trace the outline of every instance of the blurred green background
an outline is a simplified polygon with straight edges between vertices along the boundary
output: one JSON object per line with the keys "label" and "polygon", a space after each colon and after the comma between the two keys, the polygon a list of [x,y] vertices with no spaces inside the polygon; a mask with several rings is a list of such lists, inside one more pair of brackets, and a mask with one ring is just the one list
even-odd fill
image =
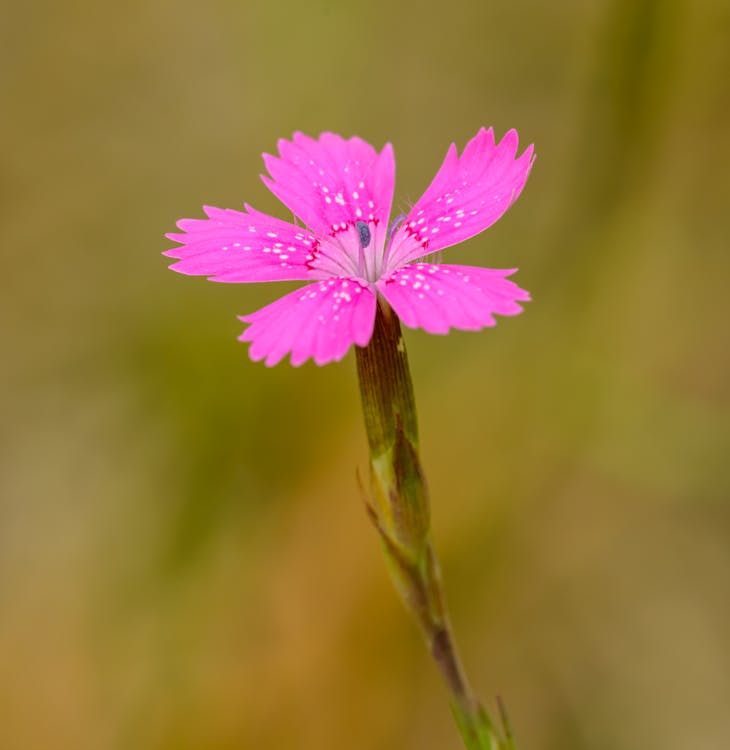
{"label": "blurred green background", "polygon": [[457,749],[459,745],[437,673],[393,591],[356,488],[355,471],[367,461],[352,354],[338,366],[266,369],[249,361],[236,317],[271,301],[291,285],[217,285],[167,272],[162,235],[182,216],[201,216],[201,203],[239,208],[243,201],[287,217],[258,179],[262,154],[296,129],[358,134],[378,146],[394,143],[398,167],[396,208],[406,207],[426,188],[452,139],[462,146],[482,124],[519,130],[523,146],[535,142],[538,158],[524,194],[490,231],[448,252],[448,261],[521,269],[516,280],[534,295],[524,314],[489,331],[436,337],[407,332],[435,525],[456,630],[473,683],[485,700],[503,695],[524,750],[717,750],[730,746],[730,471],[730,355],[727,345],[730,134],[730,6],[710,0],[662,0],[373,3],[298,2],[39,2],[6,6],[0,46],[3,384],[0,471],[0,747],[4,750]]}

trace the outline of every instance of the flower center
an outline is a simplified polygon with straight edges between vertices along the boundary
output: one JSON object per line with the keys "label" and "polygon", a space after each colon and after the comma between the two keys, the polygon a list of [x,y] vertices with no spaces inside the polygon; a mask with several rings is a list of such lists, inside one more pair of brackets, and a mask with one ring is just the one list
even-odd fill
{"label": "flower center", "polygon": [[348,222],[333,225],[328,235],[316,241],[308,258],[308,267],[325,278],[334,277],[357,278],[371,285],[415,257],[428,255],[427,241],[423,240],[412,226],[401,222],[400,217],[394,221],[389,230],[378,220]]}
{"label": "flower center", "polygon": [[354,277],[373,284],[380,278],[386,237],[379,220],[370,220],[369,222],[361,221],[333,225],[328,235],[317,241],[310,254],[308,265],[314,271],[320,272],[324,277]]}

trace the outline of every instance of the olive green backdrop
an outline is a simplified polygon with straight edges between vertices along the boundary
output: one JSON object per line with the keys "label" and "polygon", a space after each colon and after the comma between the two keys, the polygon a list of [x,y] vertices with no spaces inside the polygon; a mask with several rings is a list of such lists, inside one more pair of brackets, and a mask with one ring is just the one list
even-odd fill
{"label": "olive green backdrop", "polygon": [[239,208],[243,201],[287,217],[258,179],[261,153],[295,130],[332,130],[395,146],[398,169],[396,208],[406,207],[427,186],[452,139],[462,146],[481,125],[518,129],[524,146],[534,141],[538,157],[524,194],[490,231],[448,252],[448,261],[521,269],[516,278],[534,297],[522,317],[503,319],[495,330],[438,337],[407,332],[436,532],[458,637],[475,686],[485,699],[504,696],[524,750],[716,750],[730,745],[730,482],[729,299],[730,7],[712,0],[369,2],[38,1],[5,8],[0,49],[1,219],[0,746],[5,750],[439,750],[460,747],[437,675],[392,589],[355,485],[367,457],[352,356],[335,366],[267,369],[248,360],[236,317],[272,300],[291,285],[217,285],[167,272],[162,235],[182,216],[200,216],[203,203]]}

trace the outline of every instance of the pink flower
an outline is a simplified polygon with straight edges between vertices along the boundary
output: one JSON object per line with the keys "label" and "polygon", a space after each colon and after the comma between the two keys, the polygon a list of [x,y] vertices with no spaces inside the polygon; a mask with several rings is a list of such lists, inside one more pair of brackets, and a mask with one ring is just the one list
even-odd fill
{"label": "pink flower", "polygon": [[518,135],[511,129],[497,145],[492,130],[481,129],[459,156],[453,143],[431,185],[401,221],[388,224],[394,190],[395,164],[390,143],[379,153],[365,141],[324,132],[317,140],[296,132],[291,141],[279,140],[279,158],[264,154],[264,160],[271,177],[261,176],[268,188],[305,224],[306,228],[268,216],[245,204],[245,212],[204,206],[207,219],[184,219],[176,224],[183,232],[166,235],[180,245],[164,253],[179,260],[169,268],[184,274],[207,276],[210,280],[234,283],[291,280],[313,282],[240,319],[250,325],[239,338],[250,343],[250,358],[272,367],[290,352],[292,365],[297,366],[311,357],[319,365],[342,359],[353,343],[365,347],[371,338],[378,296],[386,300],[406,326],[444,335],[451,328],[474,330],[495,325],[494,314],[513,315],[522,311],[518,301],[529,300],[529,294],[507,279],[516,269],[500,270],[427,262],[427,256],[477,235],[498,220],[516,199],[525,185],[533,159],[532,144],[517,159]]}

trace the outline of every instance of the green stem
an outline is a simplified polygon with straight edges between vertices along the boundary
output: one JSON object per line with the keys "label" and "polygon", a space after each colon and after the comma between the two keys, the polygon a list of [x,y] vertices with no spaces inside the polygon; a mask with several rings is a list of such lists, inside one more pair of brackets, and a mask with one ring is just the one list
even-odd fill
{"label": "green stem", "polygon": [[416,619],[447,687],[454,716],[466,747],[470,750],[513,750],[513,742],[508,731],[506,741],[500,738],[488,716],[473,694],[459,659],[447,614],[438,563],[431,539],[428,495],[418,453],[418,433],[415,403],[405,347],[397,317],[384,302],[379,301],[373,336],[368,346],[356,350],[358,373],[370,454],[370,490],[366,501],[369,514],[381,538],[391,576],[403,600]]}

